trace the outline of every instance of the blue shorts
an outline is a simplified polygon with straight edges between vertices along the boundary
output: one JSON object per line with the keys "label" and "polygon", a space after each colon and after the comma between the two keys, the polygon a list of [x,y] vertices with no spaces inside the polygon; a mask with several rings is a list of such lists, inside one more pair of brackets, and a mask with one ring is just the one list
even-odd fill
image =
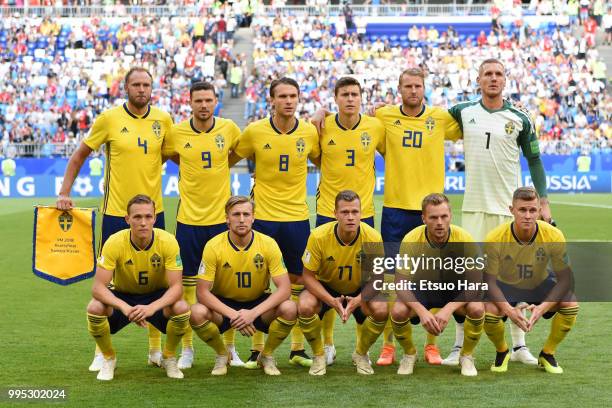
{"label": "blue shorts", "polygon": [[[366,318],[366,317],[360,307],[357,307],[352,313],[353,316],[358,324],[363,324]],[[321,301],[322,306],[318,314],[320,319],[322,319],[327,311],[332,310],[330,306],[325,303]],[[322,282],[320,282],[330,295],[335,298],[343,295],[332,289],[326,285]],[[345,296],[355,297],[360,294],[360,290],[350,294],[345,294]],[[343,302],[343,307],[346,307],[347,300]]]}
{"label": "blue shorts", "polygon": [[[435,308],[441,309],[448,303],[454,301],[461,292],[454,292],[448,291],[432,293],[426,292],[412,291],[417,300],[428,310]],[[466,317],[455,312],[453,314],[454,320],[458,323],[463,323]],[[421,322],[419,316],[415,316],[410,319],[413,325],[417,325]]]}
{"label": "blue shorts", "polygon": [[[225,298],[217,296],[220,301],[227,306],[237,311],[243,309],[252,309],[256,307],[267,299],[270,295],[269,293],[265,293],[260,297],[254,300],[245,302],[236,301],[232,299]],[[253,324],[257,330],[266,333],[268,333],[269,324],[266,324],[261,318],[261,316],[258,316],[253,323]],[[224,316],[221,326],[219,328],[220,333],[223,333],[231,328],[230,318]]]}
{"label": "blue shorts", "polygon": [[[545,300],[548,294],[556,284],[556,282],[553,277],[549,275],[546,279],[541,282],[535,289],[519,289],[498,280],[497,281],[497,285],[501,290],[509,304],[514,307],[521,302],[525,302],[529,304],[539,305],[543,301]],[[542,316],[546,319],[550,319],[557,312],[549,311]]]}
{"label": "blue shorts", "polygon": [[310,225],[309,220],[284,222],[258,220],[256,219],[253,225],[253,229],[271,237],[276,241],[279,246],[282,253],[285,265],[289,273],[296,275],[301,276],[303,271],[303,264],[301,258],[304,253],[310,233]]}
{"label": "blue shorts", "polygon": [[[125,217],[111,216],[112,215],[103,214],[102,221],[101,236],[99,249],[99,253],[101,253],[101,249],[108,238],[113,234],[122,230],[129,228],[129,225],[125,222]],[[156,215],[156,221],[154,225],[155,228],[165,229],[165,223],[164,212],[161,212]]]}
{"label": "blue shorts", "polygon": [[183,276],[196,276],[200,265],[204,247],[208,241],[217,235],[227,230],[227,226],[225,223],[207,226],[198,226],[183,224],[177,221],[175,235],[180,248],[180,253],[183,264]]}
{"label": "blue shorts", "polygon": [[422,212],[418,210],[407,210],[382,206],[381,233],[383,242],[387,243],[400,243],[408,232],[421,225],[423,225],[422,218]]}
{"label": "blue shorts", "polygon": [[[316,227],[318,227],[327,223],[335,221],[337,219],[317,214],[316,221]],[[374,216],[366,218],[363,218],[360,220],[373,228],[375,228],[374,223]]]}
{"label": "blue shorts", "polygon": [[[159,299],[163,296],[167,289],[161,289],[157,291],[145,294],[129,294],[111,290],[112,293],[118,298],[126,302],[131,306],[142,305],[147,305]],[[129,319],[120,310],[114,309],[112,315],[108,318],[111,334],[114,334],[130,323]],[[166,333],[166,327],[169,319],[164,316],[162,308],[150,317],[147,318],[147,322],[153,325],[162,333]]]}

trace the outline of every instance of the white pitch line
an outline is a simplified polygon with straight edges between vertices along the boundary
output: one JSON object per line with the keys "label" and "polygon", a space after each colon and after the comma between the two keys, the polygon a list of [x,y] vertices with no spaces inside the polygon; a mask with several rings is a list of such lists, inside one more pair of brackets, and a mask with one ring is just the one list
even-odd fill
{"label": "white pitch line", "polygon": [[551,201],[552,204],[558,204],[571,206],[575,206],[588,207],[597,208],[612,209],[612,205],[595,204],[581,203],[572,202],[558,201],[554,200],[556,201]]}

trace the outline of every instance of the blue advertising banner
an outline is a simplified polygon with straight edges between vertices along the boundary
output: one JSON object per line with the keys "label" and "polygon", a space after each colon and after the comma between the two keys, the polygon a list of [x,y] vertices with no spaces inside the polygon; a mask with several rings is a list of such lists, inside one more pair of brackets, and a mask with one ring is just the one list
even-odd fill
{"label": "blue advertising banner", "polygon": [[[598,172],[580,173],[572,172],[564,173],[553,172],[547,174],[547,181],[548,191],[552,193],[612,193],[612,172]],[[52,197],[57,196],[63,179],[61,175],[16,176],[11,177],[5,176],[0,178],[0,197]],[[103,177],[87,176],[79,176],[75,181],[72,191],[72,197],[100,197],[103,193]],[[233,173],[231,177],[231,187],[233,194],[248,195],[252,186],[252,180],[248,173],[239,174]],[[445,187],[447,193],[462,193],[465,189],[465,180],[464,173],[447,173]],[[164,196],[173,197],[178,196],[178,175],[166,174],[163,178],[162,187]],[[319,174],[309,174],[307,181],[308,195],[315,195],[319,181]],[[378,173],[375,186],[375,194],[384,194],[384,177],[383,173]],[[523,172],[523,185],[532,185],[529,172]]]}

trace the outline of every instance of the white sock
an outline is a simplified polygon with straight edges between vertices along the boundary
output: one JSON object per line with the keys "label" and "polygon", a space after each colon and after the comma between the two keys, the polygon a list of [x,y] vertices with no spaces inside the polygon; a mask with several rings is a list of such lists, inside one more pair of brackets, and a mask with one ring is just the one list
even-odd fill
{"label": "white sock", "polygon": [[465,324],[456,322],[456,337],[454,345],[454,348],[462,348],[464,339],[464,325]]}
{"label": "white sock", "polygon": [[[512,341],[512,346],[513,350],[526,345],[525,340],[525,332],[518,327],[517,325],[510,321],[510,329]],[[525,316],[526,314],[526,310],[522,309],[521,313]]]}

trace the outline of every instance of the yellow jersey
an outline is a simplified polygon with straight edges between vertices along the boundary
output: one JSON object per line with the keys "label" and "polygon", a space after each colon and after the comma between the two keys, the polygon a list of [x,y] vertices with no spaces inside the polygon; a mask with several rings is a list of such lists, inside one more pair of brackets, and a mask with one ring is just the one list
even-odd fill
{"label": "yellow jersey", "polygon": [[357,236],[351,243],[345,244],[339,237],[337,232],[338,222],[330,222],[315,228],[311,233],[302,260],[305,268],[314,272],[317,279],[340,294],[350,294],[358,291],[362,283],[362,274],[361,265],[365,260],[366,253],[363,248],[365,243],[377,243],[382,247],[382,237],[377,231],[361,221]]}
{"label": "yellow jersey", "polygon": [[445,175],[445,164],[444,143],[445,139],[456,141],[461,137],[461,131],[459,125],[446,110],[435,107],[424,106],[420,113],[414,117],[404,114],[401,106],[387,106],[376,110],[376,116],[385,124],[386,132],[384,206],[408,210],[421,210],[421,201],[427,195],[434,192],[442,193],[444,189]]}
{"label": "yellow jersey", "polygon": [[[461,278],[466,271],[476,269],[482,270],[486,261],[481,257],[478,265],[476,259],[481,255],[478,246],[469,232],[458,226],[451,223],[448,239],[442,246],[429,240],[426,225],[422,225],[410,231],[403,239],[400,246],[400,256],[407,255],[420,263],[411,262],[406,268],[396,268],[397,272],[402,275],[411,276],[416,280],[421,279],[454,281]],[[468,257],[475,261],[465,261]]]}
{"label": "yellow jersey", "polygon": [[547,278],[549,274],[547,267],[551,264],[553,272],[558,272],[570,267],[566,249],[566,243],[563,233],[557,228],[543,221],[537,221],[536,231],[530,241],[526,243],[521,242],[514,232],[513,222],[505,223],[490,231],[485,240],[485,252],[487,256],[487,267],[486,272],[491,275],[497,276],[497,279],[518,289],[534,289]]}
{"label": "yellow jersey", "polygon": [[130,112],[125,104],[107,110],[101,113],[94,122],[89,134],[83,142],[93,150],[98,150],[103,143],[106,147],[106,159],[102,213],[114,216],[125,216],[129,200],[137,194],[145,194],[151,197],[156,203],[156,213],[163,212],[161,171],[162,165],[162,145],[169,133],[172,125],[172,119],[170,115],[154,107],[149,106],[147,113],[139,117]]}
{"label": "yellow jersey", "polygon": [[154,292],[168,287],[166,271],[182,271],[182,263],[178,243],[173,235],[161,229],[153,228],[153,240],[146,248],[140,249],[133,243],[130,237],[130,229],[126,229],[111,235],[103,246],[101,255],[98,260],[98,266],[113,272],[113,283],[115,291],[131,294],[144,294]]}
{"label": "yellow jersey", "polygon": [[344,128],[340,123],[337,114],[328,116],[320,139],[321,153],[321,178],[317,193],[317,213],[327,217],[334,218],[335,198],[338,192],[348,189],[356,192],[361,200],[362,218],[373,217],[375,212],[373,197],[376,179],[375,162],[375,153],[377,149],[383,156],[385,152],[385,127],[379,119],[361,115],[357,124],[351,129]]}
{"label": "yellow jersey", "polygon": [[301,221],[309,218],[309,210],[306,202],[307,190],[306,183],[308,158],[314,159],[320,156],[319,139],[317,131],[313,124],[296,119],[294,128],[286,134],[281,133],[274,125],[270,117],[252,123],[244,130],[235,149],[235,153],[244,158],[254,156],[256,164],[255,177],[255,184],[252,191],[252,197],[257,205],[255,214],[257,219],[268,221]]}
{"label": "yellow jersey", "polygon": [[268,290],[270,277],[280,276],[288,273],[282,261],[282,255],[277,243],[271,237],[252,230],[252,239],[246,247],[240,248],[232,242],[227,231],[216,236],[207,243],[204,249],[201,263],[197,277],[213,283],[211,291],[214,295],[242,302],[252,301],[260,297]]}
{"label": "yellow jersey", "polygon": [[179,154],[180,160],[179,172],[180,170],[179,185],[180,199],[178,208],[177,221],[185,224],[203,226],[218,224],[225,222],[224,205],[231,196],[230,181],[230,171],[228,161],[229,154],[236,146],[240,133],[240,129],[232,120],[215,117],[211,128],[204,132],[197,131],[193,125],[193,119],[186,120],[172,127],[164,152],[165,155]]}

